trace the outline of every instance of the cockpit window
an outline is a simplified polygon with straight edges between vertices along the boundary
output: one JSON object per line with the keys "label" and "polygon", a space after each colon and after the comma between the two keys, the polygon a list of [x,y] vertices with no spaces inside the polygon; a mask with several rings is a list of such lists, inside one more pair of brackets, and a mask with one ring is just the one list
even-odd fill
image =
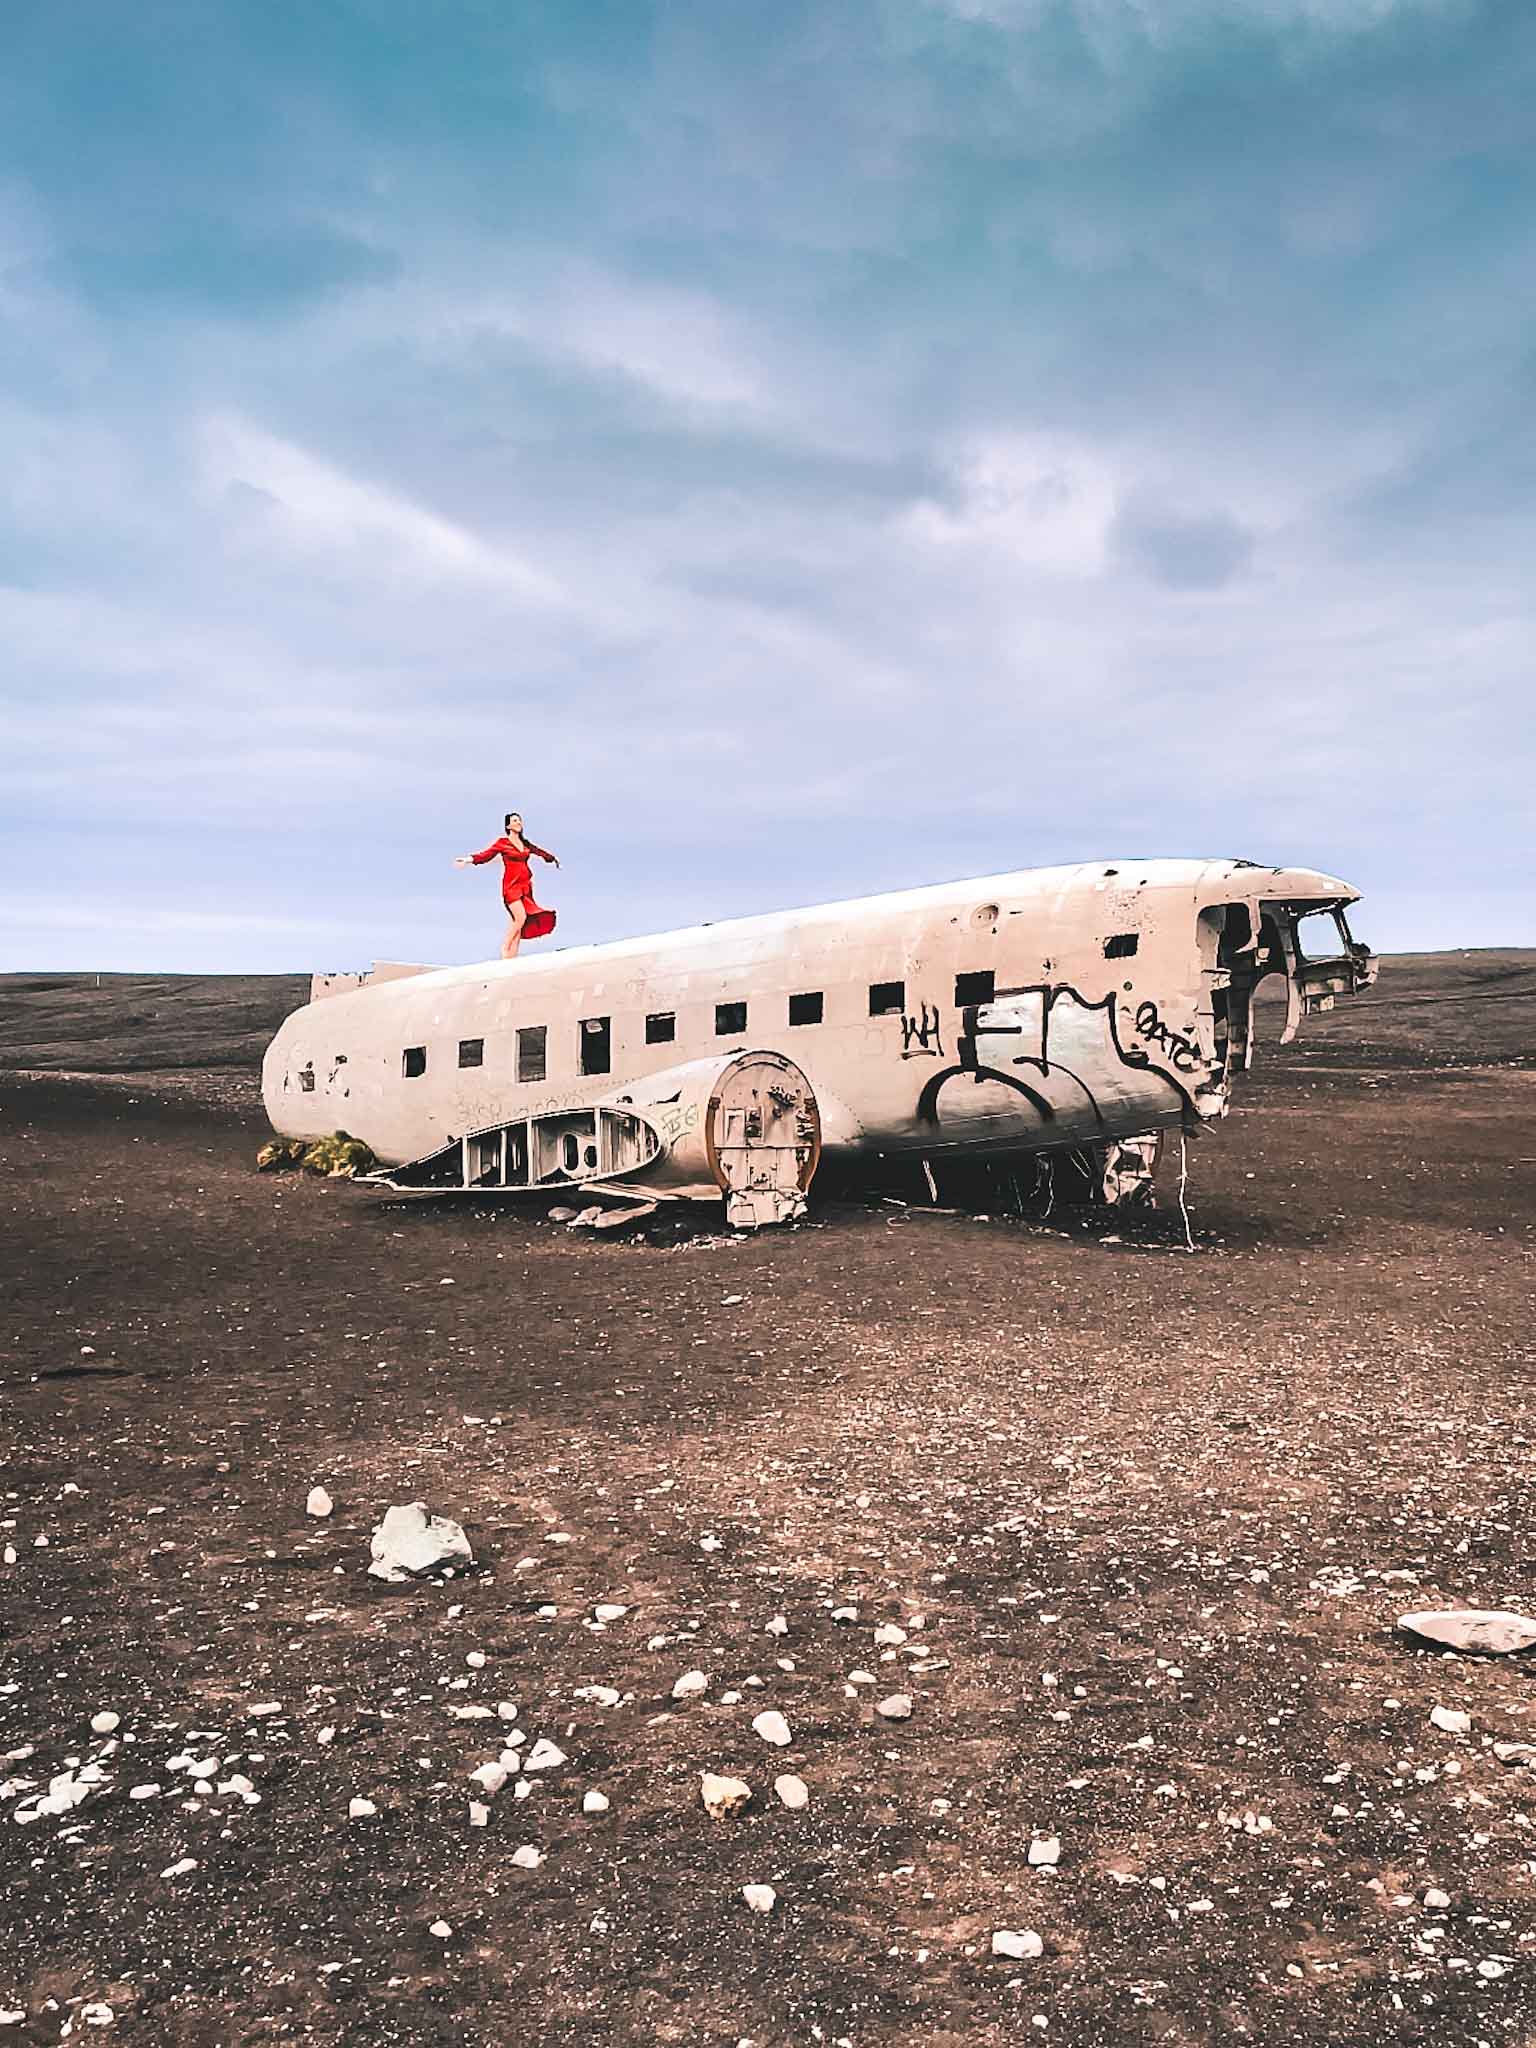
{"label": "cockpit window", "polygon": [[1299,958],[1306,960],[1319,960],[1337,956],[1341,951],[1348,952],[1353,943],[1343,908],[1331,907],[1307,912],[1298,918],[1295,926]]}

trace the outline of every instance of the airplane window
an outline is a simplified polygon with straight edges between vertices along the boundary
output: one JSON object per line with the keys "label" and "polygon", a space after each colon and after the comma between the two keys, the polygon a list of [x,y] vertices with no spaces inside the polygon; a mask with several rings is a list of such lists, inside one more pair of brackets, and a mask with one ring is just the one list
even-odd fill
{"label": "airplane window", "polygon": [[1133,932],[1113,935],[1107,938],[1104,944],[1104,958],[1111,959],[1135,956],[1138,950],[1139,935]]}
{"label": "airplane window", "polygon": [[484,1040],[479,1038],[460,1040],[458,1051],[458,1064],[461,1069],[482,1067],[484,1060]]}
{"label": "airplane window", "polygon": [[647,1044],[668,1043],[676,1039],[676,1021],[674,1013],[654,1013],[647,1016],[646,1020],[645,1039]]}
{"label": "airplane window", "polygon": [[788,1002],[788,1022],[790,1026],[820,1024],[823,1020],[823,992],[813,992],[789,996]]}
{"label": "airplane window", "polygon": [[307,1067],[299,1071],[299,1084],[302,1092],[314,1092],[315,1086],[315,1075],[312,1067]]}
{"label": "airplane window", "polygon": [[955,980],[955,1006],[962,1008],[967,1006],[990,1003],[993,999],[995,991],[995,974],[991,969],[957,973]]}
{"label": "airplane window", "polygon": [[717,1003],[715,1015],[715,1026],[717,1035],[732,1035],[745,1031],[747,1023],[747,1004],[742,1002]]}
{"label": "airplane window", "polygon": [[402,1070],[404,1078],[416,1078],[425,1074],[427,1063],[427,1055],[425,1046],[404,1048],[402,1063]]}
{"label": "airplane window", "polygon": [[869,990],[869,1015],[876,1016],[900,1013],[905,1009],[904,981],[894,981],[872,984]]}
{"label": "airplane window", "polygon": [[582,1020],[580,1031],[580,1071],[584,1076],[607,1074],[611,1068],[611,1020],[607,1017]]}
{"label": "airplane window", "polygon": [[516,1043],[516,1077],[519,1082],[543,1081],[547,1076],[547,1026],[518,1028]]}

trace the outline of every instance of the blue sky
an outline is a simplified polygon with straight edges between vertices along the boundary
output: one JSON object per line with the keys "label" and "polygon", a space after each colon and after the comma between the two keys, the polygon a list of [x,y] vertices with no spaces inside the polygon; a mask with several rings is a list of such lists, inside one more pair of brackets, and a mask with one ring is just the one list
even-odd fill
{"label": "blue sky", "polygon": [[537,0],[11,0],[0,92],[0,965],[257,970],[484,957],[500,942],[495,882],[449,865],[515,806],[565,863],[547,891],[571,942],[1015,866],[1125,853],[1238,853],[1341,872],[1367,892],[1358,929],[1382,947],[1536,943],[1531,817],[1536,770],[1536,7],[1469,0],[911,0],[537,4]]}

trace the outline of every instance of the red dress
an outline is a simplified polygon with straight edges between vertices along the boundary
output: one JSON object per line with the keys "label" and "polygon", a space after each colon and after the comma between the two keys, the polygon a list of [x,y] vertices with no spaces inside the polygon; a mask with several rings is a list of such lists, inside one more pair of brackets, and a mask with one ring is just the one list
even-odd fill
{"label": "red dress", "polygon": [[531,842],[524,840],[522,848],[516,847],[507,837],[500,837],[486,848],[470,856],[474,864],[484,864],[500,854],[504,864],[502,892],[504,903],[509,906],[521,900],[526,906],[526,917],[521,937],[532,939],[547,935],[555,929],[556,913],[538,906],[534,900],[529,857],[536,856],[548,862],[555,860],[553,855]]}

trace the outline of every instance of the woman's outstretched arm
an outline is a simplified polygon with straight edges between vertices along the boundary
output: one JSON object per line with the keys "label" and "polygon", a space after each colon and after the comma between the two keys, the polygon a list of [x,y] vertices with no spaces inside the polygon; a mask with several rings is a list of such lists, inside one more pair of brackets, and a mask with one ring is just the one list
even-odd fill
{"label": "woman's outstretched arm", "polygon": [[491,860],[507,846],[505,839],[498,839],[479,852],[455,857],[455,865],[460,867],[472,864],[483,864]]}
{"label": "woman's outstretched arm", "polygon": [[524,840],[525,851],[542,859],[547,862],[559,867],[560,863],[556,856],[532,842]]}

